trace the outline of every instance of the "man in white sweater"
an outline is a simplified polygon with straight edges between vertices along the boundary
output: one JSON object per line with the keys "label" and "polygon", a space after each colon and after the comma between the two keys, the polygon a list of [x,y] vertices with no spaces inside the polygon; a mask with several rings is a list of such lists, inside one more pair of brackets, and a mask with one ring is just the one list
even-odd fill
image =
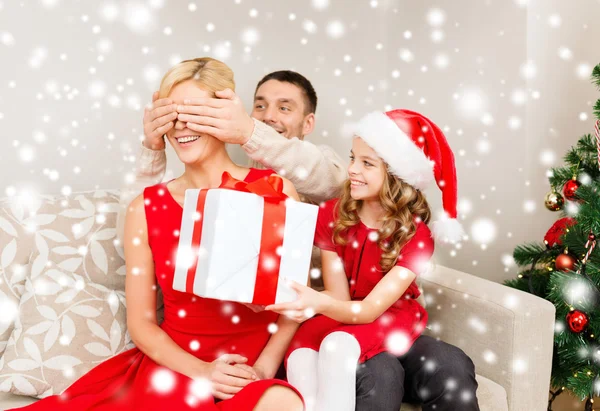
{"label": "man in white sweater", "polygon": [[[324,145],[318,146],[303,140],[314,128],[317,96],[310,82],[300,74],[292,71],[279,71],[268,74],[257,84],[251,116],[246,113],[238,96],[231,90],[217,91],[215,99],[204,98],[190,101],[179,107],[167,99],[156,100],[156,93],[151,107],[146,109],[144,116],[144,139],[137,163],[135,181],[123,188],[120,201],[121,207],[118,218],[118,235],[122,238],[126,206],[146,187],[161,182],[166,172],[166,160],[164,135],[177,121],[186,122],[188,128],[202,134],[210,134],[229,144],[239,144],[248,155],[250,167],[269,168],[291,180],[303,200],[315,204],[336,197],[347,175],[346,164],[333,149]],[[479,409],[476,401],[463,401],[466,392],[474,399],[477,386],[473,363],[460,349],[427,336],[422,336],[414,344],[410,351],[399,359],[388,353],[379,354],[360,366],[357,372],[356,393],[356,411],[398,411],[403,401],[421,403],[424,411],[464,410],[475,411]]]}

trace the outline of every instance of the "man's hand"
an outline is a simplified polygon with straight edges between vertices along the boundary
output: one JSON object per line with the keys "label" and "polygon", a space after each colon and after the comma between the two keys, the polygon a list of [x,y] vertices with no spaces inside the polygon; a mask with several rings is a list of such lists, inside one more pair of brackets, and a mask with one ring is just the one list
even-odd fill
{"label": "man's hand", "polygon": [[174,126],[178,114],[176,110],[177,106],[169,99],[158,99],[158,92],[154,92],[152,99],[152,105],[145,107],[143,120],[144,134],[144,138],[143,145],[147,148],[154,150],[161,150],[165,149],[164,135]]}
{"label": "man's hand", "polygon": [[247,114],[239,97],[230,89],[226,89],[215,93],[218,98],[199,98],[184,100],[184,104],[177,107],[179,121],[186,122],[188,128],[201,134],[207,134],[217,138],[225,143],[244,145],[250,138],[254,129],[254,123],[251,117]]}

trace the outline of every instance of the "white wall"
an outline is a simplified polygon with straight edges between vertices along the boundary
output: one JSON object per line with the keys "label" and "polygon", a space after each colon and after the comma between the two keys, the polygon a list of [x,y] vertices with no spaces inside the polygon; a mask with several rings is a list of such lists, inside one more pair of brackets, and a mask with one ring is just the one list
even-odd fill
{"label": "white wall", "polygon": [[[370,111],[402,106],[422,112],[444,128],[456,154],[461,204],[466,229],[480,233],[457,249],[437,246],[436,261],[496,281],[516,275],[514,267],[506,271],[503,259],[519,242],[540,240],[557,215],[544,210],[543,198],[548,189],[545,173],[548,167],[539,160],[543,149],[555,153],[557,164],[566,149],[583,133],[592,131],[591,105],[600,93],[576,73],[579,63],[587,62],[590,68],[600,60],[594,38],[600,38],[600,28],[591,18],[600,15],[599,0],[558,1],[531,1],[527,7],[520,2],[493,0],[470,1],[330,0],[296,2],[236,0],[169,1],[163,0],[109,1],[45,0],[19,1],[0,1],[0,143],[0,195],[17,195],[24,190],[58,194],[66,185],[71,191],[121,187],[132,169],[141,134],[142,110],[168,67],[181,59],[207,55],[223,59],[236,71],[237,90],[250,109],[254,86],[261,76],[273,70],[290,68],[305,74],[313,83],[319,96],[317,128],[309,140],[333,146],[345,157],[350,143],[336,137],[340,124]],[[538,70],[533,78],[524,77],[520,67],[531,58]],[[168,153],[171,175],[177,175],[183,170],[172,151]],[[428,191],[431,204],[437,209],[440,204],[439,190]],[[558,49],[565,46],[573,53],[570,61],[559,58]],[[555,29],[547,20],[556,12],[563,22]],[[536,210],[528,212],[523,207],[527,199],[535,202]],[[231,150],[236,161],[245,161],[236,147]],[[343,24],[343,34],[335,37],[336,22]],[[588,113],[588,121],[579,120],[580,111]],[[540,92],[540,99],[531,98],[533,90]],[[495,238],[488,240],[490,229],[495,228]],[[479,242],[489,242],[483,250]]]}

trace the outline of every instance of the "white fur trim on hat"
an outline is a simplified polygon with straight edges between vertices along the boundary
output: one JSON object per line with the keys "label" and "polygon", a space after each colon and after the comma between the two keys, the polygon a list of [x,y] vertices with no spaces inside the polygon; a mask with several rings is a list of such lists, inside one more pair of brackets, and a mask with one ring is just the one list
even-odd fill
{"label": "white fur trim on hat", "polygon": [[413,142],[411,138],[402,131],[395,122],[382,112],[372,112],[363,117],[359,122],[344,126],[342,133],[349,137],[359,136],[388,164],[392,173],[417,189],[423,190],[435,181],[432,162],[426,156],[422,150]]}
{"label": "white fur trim on hat", "polygon": [[464,230],[462,226],[457,219],[453,219],[445,217],[435,221],[430,224],[432,233],[435,240],[439,242],[447,242],[454,243],[458,242],[462,240],[464,235]]}

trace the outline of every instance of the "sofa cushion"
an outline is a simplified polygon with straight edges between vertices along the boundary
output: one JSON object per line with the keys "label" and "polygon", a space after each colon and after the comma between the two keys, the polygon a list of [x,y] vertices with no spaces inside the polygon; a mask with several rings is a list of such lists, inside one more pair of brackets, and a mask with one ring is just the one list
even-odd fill
{"label": "sofa cushion", "polygon": [[51,223],[35,233],[35,248],[31,258],[31,278],[36,279],[49,264],[57,268],[78,274],[87,280],[102,285],[111,289],[124,290],[125,276],[125,265],[123,248],[116,236],[116,223],[119,198],[117,192],[98,190],[93,192],[75,193],[67,197],[61,196],[44,202],[38,212],[55,217]]}
{"label": "sofa cushion", "polygon": [[37,212],[44,199],[38,197],[34,198],[12,197],[0,199],[0,313],[0,357],[4,351],[14,327],[14,321],[17,315],[18,303],[24,289],[25,278],[29,270],[29,263],[33,240],[36,226],[46,226],[53,218]]}
{"label": "sofa cushion", "polygon": [[19,304],[19,312],[11,338],[14,342],[8,345],[0,361],[0,391],[42,398],[49,395],[60,393],[79,377],[101,362],[134,346],[126,330],[126,311],[123,303],[125,293],[121,290],[111,290],[102,285],[91,282],[82,276],[52,266],[42,271],[35,279],[26,278],[25,289]]}
{"label": "sofa cushion", "polygon": [[[34,249],[30,256],[31,268],[30,278],[35,279],[43,268],[49,264],[80,275],[87,280],[114,290],[125,290],[126,267],[124,257],[124,248],[116,236],[117,214],[119,207],[119,190],[97,190],[93,191],[73,193],[69,196],[46,197],[39,208],[38,213],[56,217],[42,230],[38,230],[34,236]],[[164,317],[162,293],[159,288],[157,295],[157,317],[159,324]]]}
{"label": "sofa cushion", "polygon": [[123,249],[116,240],[115,231],[119,197],[118,191],[96,191],[77,193],[70,196],[16,196],[0,200],[0,309],[4,314],[0,320],[0,356],[10,342],[10,336],[14,327],[14,319],[19,299],[23,292],[25,276],[32,274],[36,278],[47,264],[56,263],[63,269],[79,273],[90,280],[114,289],[124,289],[125,270]]}
{"label": "sofa cushion", "polygon": [[[0,292],[11,296],[6,304],[0,299],[0,308],[11,308],[17,315],[16,324],[0,325],[0,329],[5,328],[5,332],[0,334],[0,348],[6,347],[6,356],[0,359],[0,391],[11,391],[39,397],[61,392],[77,378],[98,363],[130,345],[125,318],[125,265],[123,248],[116,236],[117,212],[119,208],[119,193],[115,190],[98,190],[73,194],[69,196],[38,196],[28,199],[20,209],[7,200],[0,204],[0,215],[7,221],[0,221],[0,233],[8,230],[9,236],[0,235],[0,243],[8,241],[0,261],[5,261],[10,272],[18,270],[8,278],[6,269],[0,270]],[[67,366],[66,376],[57,370],[48,370],[44,362],[61,355],[61,367]],[[40,367],[22,371],[22,375],[6,378],[9,369],[33,367],[38,350]],[[162,294],[159,289],[157,295],[157,321],[162,323],[163,315]],[[16,230],[19,239],[17,251],[22,251],[22,256],[14,251],[15,244],[11,244]],[[120,331],[123,340],[117,347],[112,332]],[[27,282],[29,294],[21,298]],[[46,379],[36,376],[43,368]],[[86,293],[93,303],[83,302]],[[93,308],[71,308],[78,305],[89,306]],[[78,336],[70,340],[74,328]],[[25,263],[17,266],[17,260]],[[54,360],[49,363],[55,367]],[[71,370],[68,366],[75,363]]]}
{"label": "sofa cushion", "polygon": [[30,397],[20,396],[9,393],[0,392],[0,410],[4,410],[21,407],[34,403],[37,399]]}
{"label": "sofa cushion", "polygon": [[0,391],[41,397],[61,392],[77,378],[98,363],[117,353],[130,343],[126,330],[124,285],[125,279],[125,266],[122,246],[116,240],[116,221],[119,197],[116,191],[97,190],[68,196],[39,196],[33,199],[33,216],[22,221],[32,238],[28,248],[30,266],[24,281],[25,289],[19,303],[19,313],[4,355],[0,360]]}

